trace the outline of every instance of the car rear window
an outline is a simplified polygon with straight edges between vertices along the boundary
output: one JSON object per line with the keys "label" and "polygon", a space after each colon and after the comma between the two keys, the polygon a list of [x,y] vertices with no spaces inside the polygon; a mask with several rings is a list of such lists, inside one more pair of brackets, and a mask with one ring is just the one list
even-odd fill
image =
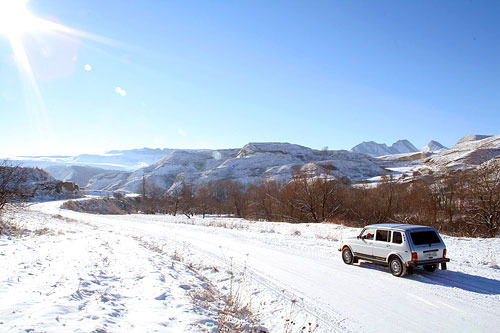
{"label": "car rear window", "polygon": [[425,231],[420,231],[410,232],[414,245],[419,245],[430,244],[439,243],[441,242],[438,236],[435,231],[431,230],[427,230]]}
{"label": "car rear window", "polygon": [[393,231],[393,238],[392,242],[397,244],[401,244],[402,242],[402,234],[399,232],[395,231],[394,233]]}

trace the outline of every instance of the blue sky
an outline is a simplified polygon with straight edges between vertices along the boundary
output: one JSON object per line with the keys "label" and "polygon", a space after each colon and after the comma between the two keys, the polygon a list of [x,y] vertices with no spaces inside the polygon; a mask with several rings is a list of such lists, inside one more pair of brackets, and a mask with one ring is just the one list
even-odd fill
{"label": "blue sky", "polygon": [[58,33],[32,31],[23,35],[23,42],[39,88],[39,97],[26,87],[26,79],[19,71],[8,39],[0,34],[0,154],[74,154],[143,147],[206,148],[240,147],[251,141],[285,141],[315,148],[348,149],[364,140],[390,143],[405,137],[419,147],[434,139],[450,147],[465,134],[500,134],[500,1],[156,1],[103,1],[31,0],[28,5],[32,14],[102,38],[97,40]]}

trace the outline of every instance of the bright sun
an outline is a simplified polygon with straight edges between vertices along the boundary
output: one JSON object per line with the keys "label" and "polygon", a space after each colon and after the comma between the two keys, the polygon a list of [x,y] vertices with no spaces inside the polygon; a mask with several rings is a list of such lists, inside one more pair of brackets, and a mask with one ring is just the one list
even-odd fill
{"label": "bright sun", "polygon": [[[74,29],[59,23],[39,17],[31,13],[28,6],[29,0],[0,0],[0,40],[7,39],[10,45],[12,52],[12,60],[17,66],[20,73],[21,81],[31,115],[36,121],[40,134],[43,135],[50,131],[50,126],[43,101],[28,53],[30,49],[25,47],[24,42],[31,42],[31,51],[36,51],[31,55],[40,53],[41,55],[50,54],[50,47],[46,53],[41,43],[51,39],[42,37],[49,35],[67,43],[75,40],[75,38],[80,38],[110,45],[120,45],[112,40]],[[59,49],[56,44],[54,51],[58,53]],[[24,39],[28,35],[35,38]],[[71,61],[76,61],[76,57],[74,57]],[[37,47],[41,52],[36,52]],[[60,52],[63,57],[65,52]]]}
{"label": "bright sun", "polygon": [[28,0],[0,0],[0,33],[10,38],[19,38],[24,33],[32,31],[36,28],[36,19],[29,11],[27,7]]}

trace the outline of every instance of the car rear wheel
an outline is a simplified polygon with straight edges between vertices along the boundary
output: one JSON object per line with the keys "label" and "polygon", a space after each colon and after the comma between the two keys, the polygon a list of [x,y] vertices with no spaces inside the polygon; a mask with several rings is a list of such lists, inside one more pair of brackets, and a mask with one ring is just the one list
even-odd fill
{"label": "car rear wheel", "polygon": [[392,257],[389,262],[389,266],[391,273],[395,276],[399,277],[403,275],[404,271],[404,267],[401,260],[397,257]]}
{"label": "car rear wheel", "polygon": [[352,264],[354,260],[353,254],[352,254],[351,250],[347,247],[345,247],[342,252],[342,257],[345,264]]}
{"label": "car rear wheel", "polygon": [[422,267],[428,272],[434,272],[436,270],[437,266],[438,265],[435,264],[431,265],[426,265]]}

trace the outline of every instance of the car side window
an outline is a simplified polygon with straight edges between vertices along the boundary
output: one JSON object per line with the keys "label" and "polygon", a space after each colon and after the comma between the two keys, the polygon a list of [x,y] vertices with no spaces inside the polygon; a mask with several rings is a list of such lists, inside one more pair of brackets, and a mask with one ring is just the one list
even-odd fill
{"label": "car side window", "polygon": [[390,231],[386,230],[377,230],[376,233],[376,238],[374,238],[378,241],[388,242],[389,241],[389,237]]}
{"label": "car side window", "polygon": [[393,234],[392,243],[401,244],[402,244],[403,241],[401,232],[394,231]]}
{"label": "car side window", "polygon": [[365,229],[361,235],[361,239],[373,240],[375,235],[375,230],[373,229]]}

